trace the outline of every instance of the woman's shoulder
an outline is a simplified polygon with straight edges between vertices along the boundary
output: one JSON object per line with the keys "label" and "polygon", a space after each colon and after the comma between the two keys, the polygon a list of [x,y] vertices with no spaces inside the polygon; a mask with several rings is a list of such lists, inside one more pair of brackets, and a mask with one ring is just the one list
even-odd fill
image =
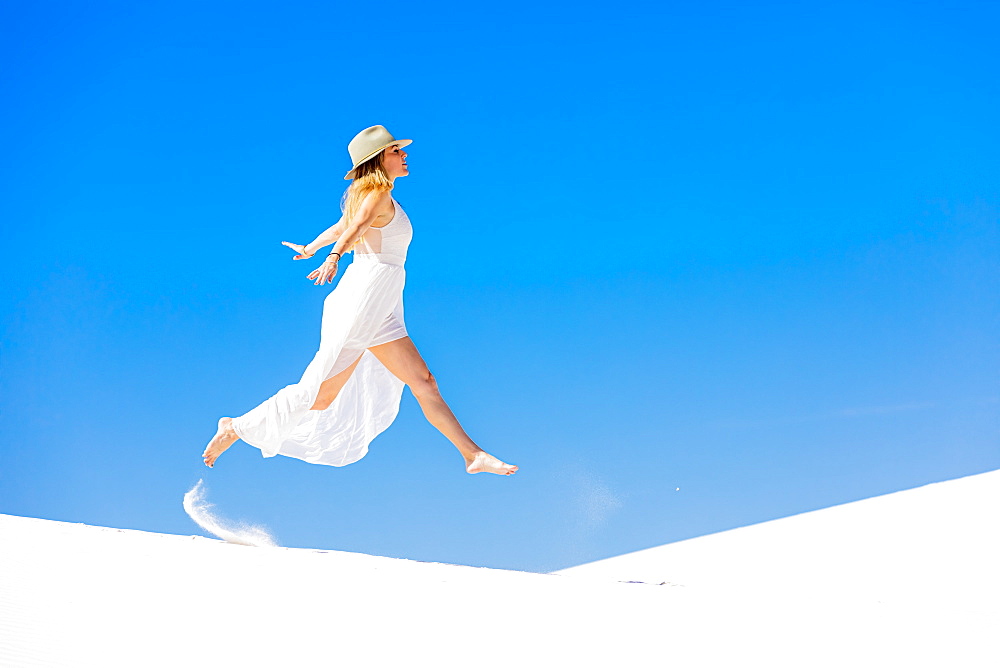
{"label": "woman's shoulder", "polygon": [[370,210],[374,212],[375,218],[372,224],[373,227],[382,227],[388,224],[395,217],[396,209],[395,201],[391,194],[391,191],[385,191],[369,193],[370,201]]}
{"label": "woman's shoulder", "polygon": [[388,190],[373,190],[364,194],[359,205],[359,211],[374,212],[380,215],[387,210],[391,210],[393,206],[391,192]]}
{"label": "woman's shoulder", "polygon": [[389,203],[392,199],[391,190],[379,189],[373,189],[366,193],[362,199],[362,203],[371,206],[379,206]]}

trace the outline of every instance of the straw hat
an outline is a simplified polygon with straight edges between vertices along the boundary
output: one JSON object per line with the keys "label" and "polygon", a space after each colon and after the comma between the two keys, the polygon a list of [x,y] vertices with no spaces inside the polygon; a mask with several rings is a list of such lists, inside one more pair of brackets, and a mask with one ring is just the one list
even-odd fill
{"label": "straw hat", "polygon": [[374,125],[360,132],[352,139],[348,146],[348,150],[353,163],[353,168],[345,175],[345,180],[350,180],[354,178],[356,168],[362,163],[374,157],[386,148],[395,145],[403,148],[413,142],[409,139],[396,140],[382,125]]}

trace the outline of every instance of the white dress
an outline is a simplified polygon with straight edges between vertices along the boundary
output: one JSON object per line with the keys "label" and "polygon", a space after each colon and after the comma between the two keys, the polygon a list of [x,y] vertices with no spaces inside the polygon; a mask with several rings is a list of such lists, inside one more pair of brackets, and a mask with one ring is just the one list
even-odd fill
{"label": "white dress", "polygon": [[[411,221],[393,198],[395,213],[390,222],[381,228],[370,228],[354,250],[354,259],[335,288],[324,301],[320,347],[298,383],[286,387],[251,411],[233,420],[232,426],[242,440],[260,449],[265,457],[281,454],[313,463],[342,466],[358,461],[367,453],[370,442],[391,424],[398,412],[403,386],[368,349],[407,336],[403,318],[404,261],[412,233]],[[322,382],[347,368],[360,356],[360,363],[333,403],[325,410],[310,410],[316,399]]]}

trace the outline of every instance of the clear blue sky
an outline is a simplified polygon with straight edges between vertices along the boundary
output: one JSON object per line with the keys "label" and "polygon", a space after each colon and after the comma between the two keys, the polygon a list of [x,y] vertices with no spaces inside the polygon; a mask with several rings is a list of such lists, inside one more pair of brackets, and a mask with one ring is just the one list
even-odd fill
{"label": "clear blue sky", "polygon": [[[995,3],[724,3],[642,4],[174,2],[7,2],[0,16],[0,232],[3,244],[0,370],[0,513],[171,533],[197,533],[181,507],[181,497],[201,476],[222,515],[267,525],[284,545],[543,571],[923,484],[1000,468],[1000,89]],[[414,223],[405,296],[408,328],[462,422],[483,447],[522,467],[514,478],[464,474],[458,454],[424,420],[408,392],[396,422],[358,464],[340,469],[274,457],[239,443],[210,471],[199,456],[220,415],[239,415],[298,377],[317,347],[323,297],[279,241],[306,241],[337,219],[350,137],[376,122],[409,139],[411,173],[395,190]]]}

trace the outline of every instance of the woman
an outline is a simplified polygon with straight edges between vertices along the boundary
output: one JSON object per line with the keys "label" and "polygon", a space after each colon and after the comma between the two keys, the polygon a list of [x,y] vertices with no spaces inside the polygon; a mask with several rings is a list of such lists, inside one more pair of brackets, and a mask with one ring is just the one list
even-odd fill
{"label": "woman", "polygon": [[202,455],[209,467],[239,438],[260,449],[264,456],[285,455],[316,463],[343,466],[363,458],[372,439],[388,427],[397,414],[403,386],[409,386],[429,422],[454,444],[464,458],[468,473],[488,472],[508,476],[519,470],[486,453],[467,435],[440,394],[434,378],[406,332],[403,320],[402,293],[405,274],[403,266],[412,231],[408,217],[391,195],[395,179],[408,174],[405,148],[412,140],[396,140],[383,126],[373,126],[359,133],[347,146],[354,166],[344,179],[353,180],[345,194],[342,219],[306,245],[281,242],[298,253],[294,260],[307,259],[331,243],[335,246],[320,267],[308,275],[317,286],[332,282],[343,254],[353,249],[355,257],[340,282],[324,302],[320,348],[297,384],[288,386],[240,418],[220,418],[217,432]]}

